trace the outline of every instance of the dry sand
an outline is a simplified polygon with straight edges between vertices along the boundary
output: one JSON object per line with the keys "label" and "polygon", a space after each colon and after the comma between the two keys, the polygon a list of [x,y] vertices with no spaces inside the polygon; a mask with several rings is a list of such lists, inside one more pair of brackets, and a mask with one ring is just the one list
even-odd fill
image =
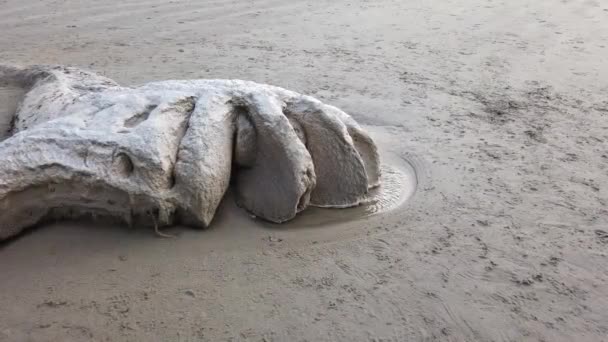
{"label": "dry sand", "polygon": [[[0,0],[0,61],[14,63],[59,63],[94,69],[125,84],[176,78],[238,78],[273,84],[316,96],[349,112],[374,135],[386,163],[403,174],[394,178],[377,215],[368,215],[365,208],[341,212],[315,211],[281,227],[254,221],[227,200],[212,227],[202,232],[180,227],[169,230],[179,237],[161,240],[148,231],[101,223],[75,222],[46,225],[0,246],[0,341],[244,341],[608,341],[608,3],[597,1],[497,1],[301,0],[205,1],[100,1]],[[404,203],[414,186],[418,182],[415,194]],[[4,109],[13,101],[4,96]]]}

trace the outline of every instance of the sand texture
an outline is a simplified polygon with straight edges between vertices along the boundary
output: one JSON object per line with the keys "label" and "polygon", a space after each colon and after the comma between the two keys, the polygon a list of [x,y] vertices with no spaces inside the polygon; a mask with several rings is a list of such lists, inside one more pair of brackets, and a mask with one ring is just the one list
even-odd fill
{"label": "sand texture", "polygon": [[[495,1],[300,0],[204,1],[100,1],[0,0],[0,63],[19,64],[61,64],[91,69],[126,86],[170,79],[242,79],[280,87],[311,96],[346,111],[375,139],[381,159],[383,182],[370,205],[342,210],[312,208],[282,226],[255,220],[234,205],[233,194],[221,203],[210,228],[203,230],[177,227],[164,230],[177,238],[160,239],[147,228],[92,221],[56,222],[33,229],[0,245],[0,341],[608,341],[608,99],[608,3],[601,1]],[[19,89],[0,86],[0,126],[9,127],[5,114],[15,109]]]}

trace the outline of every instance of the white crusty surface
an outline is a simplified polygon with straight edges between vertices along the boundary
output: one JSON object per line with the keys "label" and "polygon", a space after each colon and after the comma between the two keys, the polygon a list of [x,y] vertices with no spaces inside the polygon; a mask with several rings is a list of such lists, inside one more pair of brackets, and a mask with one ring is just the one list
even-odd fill
{"label": "white crusty surface", "polygon": [[371,139],[349,115],[313,98],[277,87],[238,80],[193,80],[156,82],[133,88],[120,86],[112,80],[81,69],[58,66],[35,66],[24,68],[0,65],[0,82],[15,84],[28,91],[14,114],[11,135],[0,143],[0,239],[5,239],[44,219],[94,215],[116,217],[128,223],[164,226],[179,223],[200,227],[208,226],[232,179],[238,203],[254,215],[273,222],[285,222],[310,205],[329,207],[347,207],[360,204],[370,188],[379,184],[378,151]]}

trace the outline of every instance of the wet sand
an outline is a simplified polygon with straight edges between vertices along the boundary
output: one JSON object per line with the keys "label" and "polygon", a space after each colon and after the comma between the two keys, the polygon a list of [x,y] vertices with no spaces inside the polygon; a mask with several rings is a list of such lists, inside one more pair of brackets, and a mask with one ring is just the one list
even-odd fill
{"label": "wet sand", "polygon": [[[157,238],[151,231],[89,221],[46,224],[0,246],[0,341],[421,341],[607,341],[608,331],[608,6],[598,1],[425,1],[227,1],[35,1],[0,0],[0,61],[19,64],[54,63],[90,68],[129,86],[153,80],[192,78],[238,78],[273,84],[317,97],[350,113],[372,134],[390,171],[379,202],[366,207],[340,211],[314,209],[286,225],[274,225],[252,219],[227,197],[211,227],[203,232],[178,226],[167,231],[178,236],[172,239]],[[11,90],[0,87],[0,127],[8,125],[5,114],[15,101]]]}

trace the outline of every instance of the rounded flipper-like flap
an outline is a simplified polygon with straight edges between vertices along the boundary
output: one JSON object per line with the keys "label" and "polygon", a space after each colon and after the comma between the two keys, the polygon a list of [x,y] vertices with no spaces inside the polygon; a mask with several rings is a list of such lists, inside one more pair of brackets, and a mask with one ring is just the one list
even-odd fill
{"label": "rounded flipper-like flap", "polygon": [[[258,217],[274,222],[283,222],[291,219],[308,205],[310,193],[315,184],[315,177],[312,158],[287,118],[282,111],[281,105],[276,99],[262,95],[251,95],[243,100],[248,110],[246,114],[255,131],[255,158],[246,158],[253,161],[250,166],[239,168],[236,175],[236,193],[239,204]],[[246,150],[244,147],[238,150]]]}

